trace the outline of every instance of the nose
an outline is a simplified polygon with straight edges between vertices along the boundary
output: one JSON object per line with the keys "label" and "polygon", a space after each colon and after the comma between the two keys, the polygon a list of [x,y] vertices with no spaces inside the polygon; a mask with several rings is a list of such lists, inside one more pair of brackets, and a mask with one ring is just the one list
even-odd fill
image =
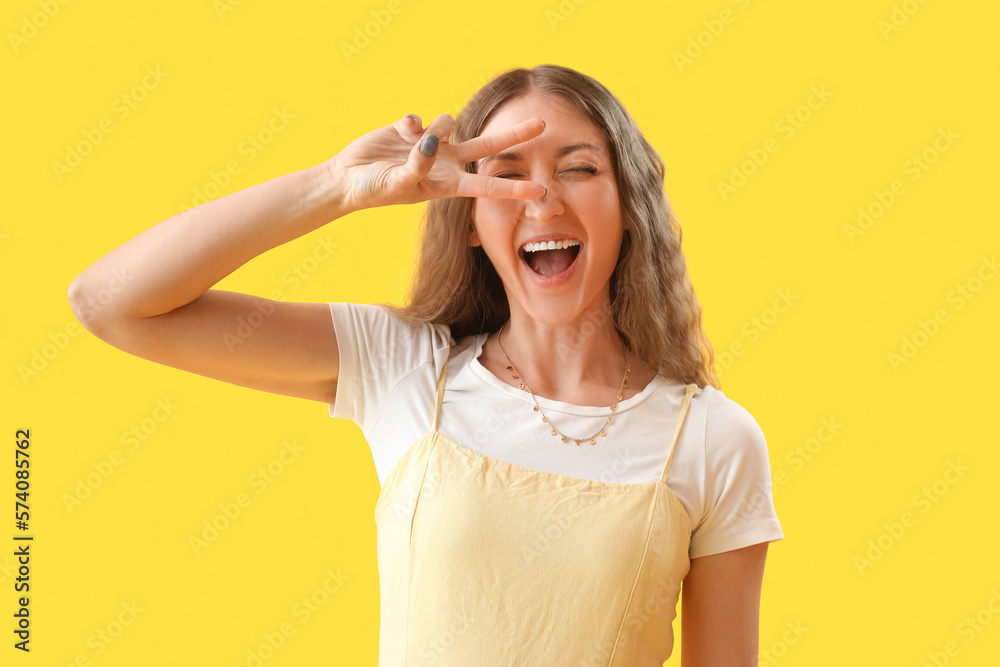
{"label": "nose", "polygon": [[526,200],[525,211],[525,216],[536,220],[545,221],[561,215],[565,212],[560,185],[550,180],[535,180],[546,188],[546,192],[544,196],[538,199],[530,200]]}

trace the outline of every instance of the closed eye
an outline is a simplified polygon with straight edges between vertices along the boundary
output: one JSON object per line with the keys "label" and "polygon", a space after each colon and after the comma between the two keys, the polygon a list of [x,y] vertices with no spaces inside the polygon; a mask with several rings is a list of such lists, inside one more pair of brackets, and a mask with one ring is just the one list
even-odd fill
{"label": "closed eye", "polygon": [[[593,175],[598,173],[597,168],[590,166],[582,166],[580,167],[575,167],[564,170],[564,173],[570,172],[583,173],[587,173]],[[524,174],[512,173],[501,173],[494,176],[497,178],[524,178]]]}

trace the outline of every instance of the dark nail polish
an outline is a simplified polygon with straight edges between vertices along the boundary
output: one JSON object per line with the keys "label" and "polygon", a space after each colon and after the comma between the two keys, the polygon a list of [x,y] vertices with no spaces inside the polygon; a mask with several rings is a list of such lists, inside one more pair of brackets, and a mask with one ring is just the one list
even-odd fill
{"label": "dark nail polish", "polygon": [[430,134],[425,137],[422,141],[419,149],[422,154],[427,157],[430,157],[434,155],[439,145],[439,139],[436,135]]}

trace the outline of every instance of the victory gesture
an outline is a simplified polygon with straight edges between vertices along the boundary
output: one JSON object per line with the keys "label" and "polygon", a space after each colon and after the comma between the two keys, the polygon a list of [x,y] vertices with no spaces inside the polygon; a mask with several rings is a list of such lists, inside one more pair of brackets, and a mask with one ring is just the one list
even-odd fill
{"label": "victory gesture", "polygon": [[543,185],[528,181],[516,181],[467,173],[464,165],[541,135],[545,123],[537,117],[514,126],[456,144],[450,143],[449,138],[454,126],[454,119],[448,114],[440,115],[424,130],[418,117],[408,114],[398,121],[362,136],[350,144],[328,163],[334,179],[341,184],[345,207],[350,210],[396,204],[404,204],[457,196],[518,199],[534,199],[544,196]]}

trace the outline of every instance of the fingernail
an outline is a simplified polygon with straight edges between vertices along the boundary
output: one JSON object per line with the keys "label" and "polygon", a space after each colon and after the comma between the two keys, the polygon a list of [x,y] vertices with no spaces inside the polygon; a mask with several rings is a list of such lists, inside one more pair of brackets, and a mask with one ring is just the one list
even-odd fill
{"label": "fingernail", "polygon": [[419,119],[415,114],[409,113],[405,115],[405,117],[412,120],[413,121],[419,122]]}
{"label": "fingernail", "polygon": [[419,151],[426,157],[430,157],[434,155],[439,145],[439,139],[437,135],[429,134],[422,140]]}
{"label": "fingernail", "polygon": [[546,125],[545,121],[543,120],[542,119],[543,129],[544,129]]}

